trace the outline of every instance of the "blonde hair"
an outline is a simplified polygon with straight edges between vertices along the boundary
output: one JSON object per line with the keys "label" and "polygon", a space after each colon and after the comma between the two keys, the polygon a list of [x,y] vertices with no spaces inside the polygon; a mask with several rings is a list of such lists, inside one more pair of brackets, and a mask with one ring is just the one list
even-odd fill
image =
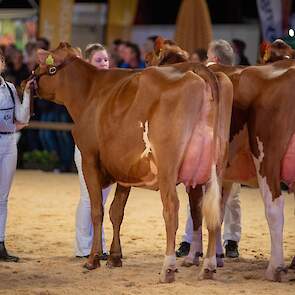
{"label": "blonde hair", "polygon": [[102,45],[98,43],[94,43],[92,44],[88,44],[85,49],[84,51],[85,59],[87,60],[91,60],[93,55],[96,51],[103,51],[107,49]]}
{"label": "blonde hair", "polygon": [[81,48],[79,47],[73,47],[73,49],[77,57],[82,58],[83,58],[83,54]]}

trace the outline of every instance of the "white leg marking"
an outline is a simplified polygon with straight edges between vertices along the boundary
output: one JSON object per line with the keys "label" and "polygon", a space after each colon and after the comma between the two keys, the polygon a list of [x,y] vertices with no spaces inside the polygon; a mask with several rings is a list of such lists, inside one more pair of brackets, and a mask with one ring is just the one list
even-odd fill
{"label": "white leg marking", "polygon": [[176,256],[174,255],[168,255],[170,256],[165,255],[163,267],[163,269],[167,270],[167,269],[172,267],[172,268],[174,267],[175,269],[176,265]]}
{"label": "white leg marking", "polygon": [[175,255],[171,255],[169,256],[165,255],[164,261],[160,276],[160,282],[167,283],[167,273],[169,270],[174,271],[176,271],[176,257]]}
{"label": "white leg marking", "polygon": [[264,156],[263,149],[263,144],[257,136],[258,147],[260,154],[258,158],[253,157],[257,173],[258,181],[261,193],[263,198],[265,209],[265,213],[267,220],[271,237],[271,256],[268,267],[266,273],[266,278],[269,280],[278,280],[277,275],[277,270],[284,267],[283,252],[283,241],[284,209],[284,198],[282,195],[278,198],[273,201],[272,194],[267,183],[266,177],[262,177],[260,174],[260,166]]}
{"label": "white leg marking", "polygon": [[213,279],[213,273],[216,272],[216,268],[217,264],[216,255],[215,255],[211,257],[209,257],[204,259],[203,263],[202,268],[199,274],[199,279]]}

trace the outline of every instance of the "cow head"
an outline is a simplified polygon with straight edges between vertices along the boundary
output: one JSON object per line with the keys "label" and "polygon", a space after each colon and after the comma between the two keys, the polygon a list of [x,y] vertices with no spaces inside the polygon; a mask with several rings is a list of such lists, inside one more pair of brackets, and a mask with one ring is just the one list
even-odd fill
{"label": "cow head", "polygon": [[189,57],[189,54],[178,46],[177,46],[175,42],[171,40],[166,40],[161,37],[158,37],[155,42],[154,49],[154,51],[146,54],[145,59],[147,65],[150,66],[158,66],[166,64],[171,64],[188,61]]}
{"label": "cow head", "polygon": [[261,56],[261,63],[264,64],[271,63],[280,60],[287,59],[291,59],[295,58],[295,51],[286,43],[282,40],[281,39],[277,39],[272,43],[265,43],[267,42],[262,43],[260,50]]}
{"label": "cow head", "polygon": [[48,51],[41,49],[39,49],[37,53],[38,59],[38,66],[34,72],[33,72],[31,77],[34,77],[36,81],[35,86],[35,91],[39,97],[59,103],[64,103],[56,99],[56,93],[57,89],[62,89],[62,81],[59,72],[61,69],[76,58],[77,54],[76,50],[67,43],[63,42],[54,50]]}

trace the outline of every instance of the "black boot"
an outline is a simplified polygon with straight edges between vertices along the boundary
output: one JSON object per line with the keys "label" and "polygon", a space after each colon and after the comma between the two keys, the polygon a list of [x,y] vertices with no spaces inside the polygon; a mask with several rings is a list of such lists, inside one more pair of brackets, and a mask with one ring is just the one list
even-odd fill
{"label": "black boot", "polygon": [[0,242],[0,261],[13,262],[17,262],[19,261],[19,257],[15,256],[9,255],[5,247],[5,246],[4,242]]}
{"label": "black boot", "polygon": [[226,245],[225,247],[226,253],[226,257],[232,258],[236,258],[239,257],[238,244],[237,242],[232,240],[228,240]]}
{"label": "black boot", "polygon": [[180,243],[180,247],[179,248],[176,252],[176,257],[180,257],[187,256],[190,250],[190,243],[184,241]]}

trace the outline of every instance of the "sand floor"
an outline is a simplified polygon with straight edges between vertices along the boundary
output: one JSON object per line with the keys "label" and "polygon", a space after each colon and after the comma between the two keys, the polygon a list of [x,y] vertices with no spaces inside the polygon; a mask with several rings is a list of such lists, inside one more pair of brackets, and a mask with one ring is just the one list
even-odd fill
{"label": "sand floor", "polygon": [[[270,240],[262,202],[257,190],[243,188],[241,193],[242,215],[242,238],[240,244],[240,259],[226,259],[224,269],[218,269],[215,281],[199,281],[197,277],[199,269],[195,267],[189,268],[180,267],[181,259],[178,259],[179,271],[176,277],[176,282],[168,285],[158,283],[165,247],[165,232],[159,193],[140,189],[133,189],[126,207],[125,217],[122,228],[123,268],[108,269],[103,261],[101,268],[90,272],[82,268],[83,260],[74,257],[74,230],[76,206],[79,199],[78,177],[74,174],[57,174],[34,171],[17,171],[10,197],[6,244],[11,252],[20,256],[22,260],[18,263],[0,263],[0,294],[116,294],[187,294],[295,294],[295,272],[290,270],[283,283],[272,283],[264,280],[264,273],[270,253]],[[286,195],[284,240],[285,260],[288,265],[295,254],[295,219],[294,210],[295,204],[293,196]],[[181,205],[180,212],[180,224],[176,243],[180,243],[185,223],[187,198],[183,187],[179,186],[178,190]],[[111,233],[111,224],[107,215],[105,219],[105,226],[107,241],[110,245]],[[113,196],[113,189],[107,203],[107,212]]]}

